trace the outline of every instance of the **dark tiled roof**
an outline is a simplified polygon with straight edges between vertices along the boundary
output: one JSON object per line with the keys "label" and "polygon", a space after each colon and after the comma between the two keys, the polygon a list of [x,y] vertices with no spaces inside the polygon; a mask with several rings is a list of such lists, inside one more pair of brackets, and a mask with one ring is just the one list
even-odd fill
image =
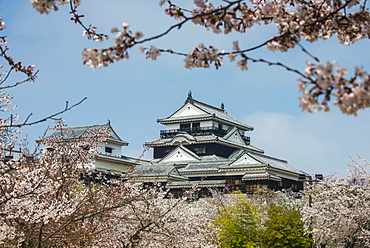
{"label": "dark tiled roof", "polygon": [[226,185],[226,184],[225,180],[205,180],[201,181],[182,181],[178,182],[172,181],[167,183],[166,186],[168,188],[191,188],[196,186],[197,187],[225,187]]}
{"label": "dark tiled roof", "polygon": [[157,164],[148,163],[144,164],[141,164],[137,165],[135,171],[133,175],[135,176],[144,177],[166,177],[175,178],[181,180],[187,180],[188,178],[183,176],[179,174],[177,170],[173,165],[174,164]]}
{"label": "dark tiled roof", "polygon": [[128,142],[122,140],[116,133],[111,126],[109,122],[106,124],[93,125],[87,126],[71,127],[59,128],[54,131],[55,132],[50,135],[51,136],[63,137],[63,139],[75,139],[79,138],[83,135],[95,129],[106,128],[113,134],[107,138],[110,141],[119,143],[121,145],[128,145]]}
{"label": "dark tiled roof", "polygon": [[300,174],[302,172],[289,164],[288,165],[287,161],[279,159],[262,154],[249,152],[248,154],[252,157],[261,162],[273,168],[286,171]]}
{"label": "dark tiled roof", "polygon": [[208,113],[213,115],[213,114],[217,117],[223,120],[227,120],[228,121],[244,127],[251,131],[252,129],[253,131],[253,127],[250,126],[240,122],[229,116],[225,110],[208,104],[202,102],[194,99],[193,102],[194,105],[200,108]]}
{"label": "dark tiled roof", "polygon": [[274,175],[268,172],[262,172],[260,173],[249,173],[245,174],[242,178],[242,180],[270,180],[281,181],[282,179],[281,177]]}
{"label": "dark tiled roof", "polygon": [[97,158],[100,159],[108,161],[110,161],[122,164],[134,165],[136,163],[137,159],[127,157],[123,156],[115,156],[109,155],[105,153],[99,153],[99,151],[96,155]]}

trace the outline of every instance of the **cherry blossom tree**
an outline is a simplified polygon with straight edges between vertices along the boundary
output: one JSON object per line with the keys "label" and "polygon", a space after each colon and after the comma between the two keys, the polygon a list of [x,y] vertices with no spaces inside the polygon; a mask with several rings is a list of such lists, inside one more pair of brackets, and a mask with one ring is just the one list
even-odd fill
{"label": "cherry blossom tree", "polygon": [[[65,141],[62,137],[50,136],[42,139],[41,143],[48,148],[43,154],[25,154],[19,159],[8,159],[4,157],[0,157],[0,245],[8,247],[93,247],[103,244],[107,247],[216,247],[212,238],[213,229],[208,228],[216,211],[202,200],[198,202],[190,203],[185,199],[170,199],[169,195],[158,186],[145,188],[135,185],[134,178],[126,178],[108,179],[104,175],[100,175],[90,169],[98,147],[98,142],[103,142],[110,134],[106,128],[86,132],[81,138]],[[53,129],[64,125],[64,121],[59,121],[57,126]],[[66,135],[71,131],[65,128]],[[14,136],[13,141],[18,141]]]}
{"label": "cherry blossom tree", "polygon": [[[207,228],[215,211],[205,211],[205,206],[189,202],[185,199],[166,199],[167,193],[159,187],[145,188],[135,185],[133,177],[110,179],[92,170],[95,156],[98,149],[98,143],[104,142],[111,134],[106,128],[90,130],[78,139],[66,140],[61,136],[51,136],[42,138],[39,143],[47,148],[42,153],[40,148],[33,152],[24,147],[18,136],[22,126],[33,125],[48,120],[56,120],[56,126],[50,129],[62,128],[67,136],[70,131],[59,117],[63,112],[68,111],[82,102],[69,106],[67,102],[65,109],[39,120],[31,121],[31,113],[24,121],[19,121],[19,117],[8,112],[17,107],[12,105],[12,95],[6,93],[7,89],[36,80],[35,66],[23,66],[21,62],[17,62],[8,54],[10,50],[6,42],[6,36],[1,36],[0,57],[6,62],[1,66],[0,93],[0,166],[0,246],[7,247],[96,247],[103,244],[107,247],[167,246],[176,247],[213,247],[212,229]],[[25,74],[25,80],[6,85],[12,73]],[[5,29],[5,23],[0,21],[0,29]],[[23,148],[16,151],[15,146]]]}
{"label": "cherry blossom tree", "polygon": [[[24,158],[13,160],[7,160],[3,157],[0,161],[0,245],[7,247],[95,247],[103,244],[107,247],[214,247],[211,237],[212,230],[207,228],[215,211],[206,211],[200,202],[196,204],[191,204],[184,199],[165,199],[166,193],[159,188],[144,188],[126,180],[128,178],[109,179],[90,170],[94,156],[98,148],[98,142],[103,142],[110,134],[105,128],[88,132],[80,138],[66,142],[62,137],[46,137],[41,141],[49,149],[42,155],[31,157],[24,153]],[[60,122],[58,127],[64,123]]]}
{"label": "cherry blossom tree", "polygon": [[[189,8],[182,7],[173,1],[160,0],[159,5],[164,8],[164,13],[178,22],[160,33],[151,37],[145,37],[141,31],[132,31],[127,23],[123,23],[121,28],[113,27],[111,31],[115,35],[114,44],[106,48],[85,48],[82,54],[83,62],[91,68],[102,67],[123,59],[129,59],[130,48],[139,47],[146,57],[155,60],[163,53],[167,53],[184,57],[185,68],[208,68],[213,65],[217,70],[223,64],[226,56],[232,62],[236,61],[236,65],[242,70],[248,70],[248,62],[259,63],[281,67],[298,75],[299,89],[302,94],[300,100],[302,109],[310,112],[318,110],[329,111],[328,103],[332,101],[343,113],[356,116],[357,110],[370,107],[369,74],[361,67],[356,67],[352,76],[347,76],[348,71],[335,62],[323,62],[303,47],[301,40],[314,42],[336,36],[341,44],[350,45],[359,40],[369,38],[369,12],[366,6],[366,0],[311,0],[307,1],[295,0],[248,0],[216,1],[194,0],[194,5]],[[235,33],[246,33],[246,31],[259,25],[276,25],[276,31],[269,40],[248,48],[241,48],[237,40],[231,44],[231,49],[219,48],[201,43],[189,52],[177,51],[155,47],[151,42],[158,40],[189,24],[199,25],[212,32],[228,35]],[[85,25],[82,20],[83,15],[77,12],[77,8],[81,4],[82,0],[31,0],[32,7],[42,14],[47,14],[52,10],[58,10],[58,5],[69,4],[71,10],[72,20],[83,28],[83,34],[93,41],[104,41],[108,39],[108,35],[97,32],[97,28],[92,25]],[[253,58],[249,54],[254,51],[265,48],[272,51],[286,52],[298,46],[310,57],[303,70],[291,67],[278,61],[268,61],[262,58]]]}
{"label": "cherry blossom tree", "polygon": [[189,201],[185,198],[177,199],[168,198],[167,192],[152,188],[147,190],[151,193],[143,195],[139,201],[133,201],[114,212],[115,216],[110,224],[112,233],[111,239],[115,240],[112,247],[196,247],[217,247],[214,237],[214,229],[210,229],[211,221],[216,215],[217,211],[217,207],[213,204],[211,199],[200,199],[196,201]]}
{"label": "cherry blossom tree", "polygon": [[311,233],[316,245],[327,245],[330,247],[370,247],[370,207],[369,203],[370,199],[370,172],[369,174],[370,164],[365,160],[361,158],[362,164],[355,161],[349,166],[349,174],[344,180],[334,176],[327,176],[322,182],[314,184],[308,190],[306,195],[312,197],[312,206],[307,205],[303,211],[306,228]]}

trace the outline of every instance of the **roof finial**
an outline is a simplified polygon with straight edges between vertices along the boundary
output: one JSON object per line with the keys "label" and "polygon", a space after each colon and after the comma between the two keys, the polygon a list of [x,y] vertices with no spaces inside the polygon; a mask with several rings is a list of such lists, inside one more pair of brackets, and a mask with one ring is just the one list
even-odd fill
{"label": "roof finial", "polygon": [[108,125],[110,125],[110,119],[108,119],[107,122]]}
{"label": "roof finial", "polygon": [[224,107],[224,103],[221,103],[221,109],[224,110],[225,106]]}
{"label": "roof finial", "polygon": [[185,103],[193,103],[192,93],[191,90],[189,90],[187,99],[186,99]]}

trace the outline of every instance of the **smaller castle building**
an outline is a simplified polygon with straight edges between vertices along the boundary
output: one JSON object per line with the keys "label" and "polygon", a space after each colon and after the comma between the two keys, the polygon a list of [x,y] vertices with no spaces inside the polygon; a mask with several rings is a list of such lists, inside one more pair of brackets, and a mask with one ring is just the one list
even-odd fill
{"label": "smaller castle building", "polygon": [[[103,128],[106,128],[111,134],[104,143],[98,142],[99,149],[95,155],[93,163],[91,165],[91,169],[105,174],[111,176],[118,177],[125,176],[126,172],[132,168],[136,161],[136,159],[128,157],[122,155],[122,146],[128,146],[129,143],[121,139],[114,130],[111,125],[109,120],[106,124],[95,125],[74,127],[65,127],[56,129],[50,136],[54,136],[61,137],[66,141],[80,138],[91,131]],[[47,150],[48,146],[43,149]]]}

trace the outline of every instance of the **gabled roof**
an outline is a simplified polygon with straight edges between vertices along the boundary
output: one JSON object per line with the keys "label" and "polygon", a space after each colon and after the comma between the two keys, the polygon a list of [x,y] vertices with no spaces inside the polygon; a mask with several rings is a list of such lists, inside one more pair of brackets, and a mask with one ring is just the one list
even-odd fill
{"label": "gabled roof", "polygon": [[301,174],[301,171],[295,168],[289,164],[284,160],[268,156],[260,153],[248,152],[248,156],[249,155],[253,158],[265,164],[274,169],[280,170],[297,174]]}
{"label": "gabled roof", "polygon": [[268,172],[261,172],[257,173],[249,173],[245,174],[242,178],[242,180],[269,180],[278,181],[282,181],[282,178],[276,175],[272,174]]}
{"label": "gabled roof", "polygon": [[111,132],[111,136],[109,136],[106,140],[112,143],[115,143],[122,146],[126,146],[130,143],[124,141],[119,137],[110,124],[110,120],[105,124],[93,125],[87,126],[71,127],[59,128],[54,131],[50,136],[54,136],[61,137],[66,140],[71,139],[75,139],[79,138],[90,131],[95,129],[106,128]]}
{"label": "gabled roof", "polygon": [[238,157],[235,161],[230,164],[230,166],[246,166],[259,165],[263,164],[261,162],[255,159],[248,154],[247,153],[243,153],[240,157],[239,155]]}
{"label": "gabled roof", "polygon": [[227,133],[223,138],[226,140],[231,141],[236,143],[240,143],[242,145],[246,145],[246,143],[241,135],[239,131],[235,126],[234,128],[227,132]]}
{"label": "gabled roof", "polygon": [[207,155],[205,156],[200,156],[201,160],[195,161],[189,161],[187,165],[179,170],[181,174],[183,172],[187,172],[212,171],[218,171],[218,168],[223,165],[226,165],[230,163],[230,160],[216,155]]}
{"label": "gabled roof", "polygon": [[196,161],[200,160],[200,157],[196,154],[188,149],[182,145],[179,145],[164,157],[162,158],[160,162],[173,162],[192,161]]}
{"label": "gabled roof", "polygon": [[177,168],[176,168],[171,164],[156,164],[154,165],[150,163],[147,163],[143,164],[138,164],[135,169],[134,174],[133,172],[134,177],[145,178],[163,178],[175,180],[188,180],[188,178],[180,174]]}
{"label": "gabled roof", "polygon": [[165,124],[185,122],[193,121],[212,120],[231,126],[235,126],[244,131],[252,131],[253,127],[240,122],[229,116],[223,108],[219,108],[197,100],[193,99],[190,91],[188,98],[183,106],[171,115],[169,117],[157,119],[157,123]]}

